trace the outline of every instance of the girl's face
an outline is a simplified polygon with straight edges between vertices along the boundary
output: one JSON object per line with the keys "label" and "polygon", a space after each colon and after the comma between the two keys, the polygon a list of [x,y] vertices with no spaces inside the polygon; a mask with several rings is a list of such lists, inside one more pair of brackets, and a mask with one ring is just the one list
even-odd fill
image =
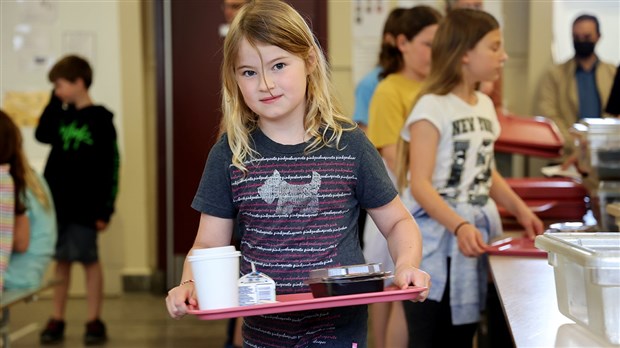
{"label": "girl's face", "polygon": [[282,122],[303,120],[306,103],[306,88],[308,71],[304,60],[299,57],[276,46],[257,43],[256,48],[252,47],[247,40],[243,39],[240,45],[235,71],[236,80],[245,102],[249,108],[257,114],[260,122]]}
{"label": "girl's face", "polygon": [[465,76],[470,76],[473,82],[493,81],[499,78],[504,63],[508,57],[504,49],[501,31],[497,29],[486,34],[476,45],[473,49],[467,52],[463,58],[463,67]]}
{"label": "girl's face", "polygon": [[404,65],[403,72],[405,75],[413,77],[416,81],[422,81],[427,77],[430,72],[431,66],[431,50],[432,42],[438,27],[438,24],[434,24],[426,27],[409,41],[408,41],[404,35],[399,35],[399,48],[403,55]]}
{"label": "girl's face", "polygon": [[72,82],[67,80],[63,78],[59,78],[54,81],[54,93],[62,102],[70,104],[74,103],[77,96],[81,90],[80,84],[83,85],[83,83],[81,79],[76,80],[76,82]]}

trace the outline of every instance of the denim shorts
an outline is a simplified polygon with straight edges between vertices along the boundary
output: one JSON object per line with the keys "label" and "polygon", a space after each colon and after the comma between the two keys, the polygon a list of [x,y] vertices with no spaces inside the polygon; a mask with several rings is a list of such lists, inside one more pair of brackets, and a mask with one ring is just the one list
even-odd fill
{"label": "denim shorts", "polygon": [[98,232],[95,228],[73,223],[68,224],[59,225],[55,259],[59,261],[78,262],[86,264],[92,263],[98,261],[98,255],[97,240]]}

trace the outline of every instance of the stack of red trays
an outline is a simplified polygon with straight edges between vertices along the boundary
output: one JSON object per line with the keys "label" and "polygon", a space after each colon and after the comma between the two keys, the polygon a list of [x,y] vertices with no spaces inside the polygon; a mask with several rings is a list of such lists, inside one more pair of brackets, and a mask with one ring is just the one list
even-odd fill
{"label": "stack of red trays", "polygon": [[[583,185],[575,182],[571,179],[565,178],[505,178],[506,182],[539,218],[548,222],[581,221],[587,210],[585,199],[587,192]],[[505,230],[520,229],[513,216],[503,206],[497,206],[503,221]]]}
{"label": "stack of red trays", "polygon": [[512,115],[498,115],[498,119],[501,127],[500,137],[495,141],[495,151],[549,158],[559,157],[563,148],[564,140],[556,125],[550,120],[541,116],[527,117]]}

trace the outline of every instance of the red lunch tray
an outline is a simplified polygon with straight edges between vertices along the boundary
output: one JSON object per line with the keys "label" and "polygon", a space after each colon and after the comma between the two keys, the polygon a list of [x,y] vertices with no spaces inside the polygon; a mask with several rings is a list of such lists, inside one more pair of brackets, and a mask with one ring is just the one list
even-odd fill
{"label": "red lunch tray", "polygon": [[[587,211],[586,203],[582,200],[561,200],[557,199],[555,200],[524,200],[524,201],[531,211],[535,213],[540,219],[558,219],[567,221],[574,220],[581,220]],[[498,206],[499,215],[503,218],[513,217],[504,207]]]}
{"label": "red lunch tray", "polygon": [[281,295],[276,296],[277,302],[246,306],[242,306],[211,310],[189,310],[188,314],[195,315],[202,320],[216,320],[237,317],[241,317],[300,311],[321,309],[384,302],[408,300],[412,300],[418,297],[420,293],[427,289],[424,287],[410,287],[404,290],[392,288],[387,288],[381,292],[375,292],[347,295],[314,298],[312,293],[304,293]]}
{"label": "red lunch tray", "polygon": [[524,117],[513,115],[498,115],[498,120],[501,127],[501,131],[499,137],[496,141],[495,146],[496,151],[544,157],[559,157],[564,141],[554,122],[544,117]]}
{"label": "red lunch tray", "polygon": [[498,120],[502,129],[498,141],[504,142],[508,144],[517,145],[527,147],[551,150],[558,150],[562,148],[564,141],[557,127],[554,122],[547,118],[539,116],[531,117],[518,116],[510,115],[499,115]]}
{"label": "red lunch tray", "polygon": [[546,158],[556,158],[560,156],[559,150],[543,150],[536,148],[525,146],[521,146],[509,144],[501,143],[501,142],[495,144],[494,148],[495,152],[499,152],[513,154],[518,154],[537,157]]}
{"label": "red lunch tray", "polygon": [[506,183],[513,189],[518,196],[525,200],[532,199],[540,199],[544,200],[553,199],[573,199],[582,200],[587,195],[587,191],[583,185],[575,182],[571,179],[567,178],[505,178]]}
{"label": "red lunch tray", "polygon": [[486,250],[489,255],[510,256],[542,257],[541,258],[547,257],[547,252],[536,248],[533,240],[523,237],[514,238],[510,237],[492,243]]}

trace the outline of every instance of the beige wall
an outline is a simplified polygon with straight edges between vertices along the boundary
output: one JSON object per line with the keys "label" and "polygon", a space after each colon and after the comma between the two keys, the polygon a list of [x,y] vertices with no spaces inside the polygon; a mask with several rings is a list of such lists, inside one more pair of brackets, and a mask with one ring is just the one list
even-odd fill
{"label": "beige wall", "polygon": [[155,221],[155,148],[155,118],[153,93],[154,85],[152,70],[154,71],[152,50],[147,51],[146,48],[152,48],[152,37],[148,36],[150,31],[144,32],[143,20],[149,21],[150,17],[143,18],[143,14],[150,15],[153,11],[142,11],[141,2],[129,1],[120,3],[119,8],[121,67],[121,90],[123,97],[122,109],[125,116],[123,140],[126,145],[121,170],[122,184],[117,204],[119,222],[123,223],[124,259],[122,276],[150,276],[154,268],[155,243],[157,235]]}
{"label": "beige wall", "polygon": [[351,31],[350,18],[352,5],[352,1],[328,1],[328,38],[329,58],[332,69],[333,80],[340,99],[343,105],[344,111],[347,115],[352,115],[353,111],[354,100],[353,95],[354,89],[351,65],[351,41],[352,35]]}

